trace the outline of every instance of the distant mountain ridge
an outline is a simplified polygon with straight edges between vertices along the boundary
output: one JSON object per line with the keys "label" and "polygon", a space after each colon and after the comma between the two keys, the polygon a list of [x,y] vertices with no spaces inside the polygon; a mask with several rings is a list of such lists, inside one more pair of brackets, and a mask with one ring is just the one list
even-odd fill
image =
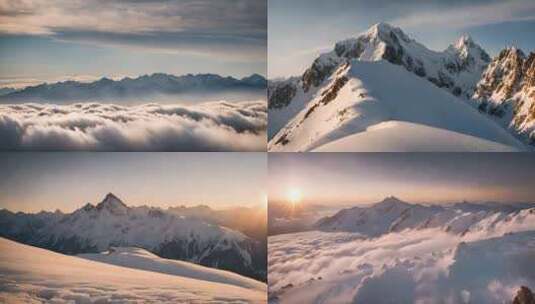
{"label": "distant mountain ridge", "polygon": [[[268,81],[269,130],[270,150],[276,151],[289,150],[296,151],[295,147],[281,147],[280,143],[285,142],[284,130],[301,112],[310,111],[310,104],[321,99],[328,99],[329,102],[336,98],[340,90],[349,84],[352,79],[361,80],[352,75],[346,76],[346,70],[354,68],[355,74],[360,75],[370,72],[363,69],[364,63],[381,61],[400,67],[405,71],[449,93],[461,101],[499,121],[503,128],[519,139],[532,145],[535,141],[535,111],[534,52],[531,56],[518,55],[516,59],[508,59],[508,63],[499,63],[512,56],[501,54],[496,58],[492,59],[483,48],[473,41],[470,36],[465,35],[441,52],[431,50],[411,38],[400,29],[385,23],[378,23],[357,37],[337,42],[332,50],[317,57],[301,76]],[[418,97],[418,89],[409,97],[397,93],[400,107]],[[345,100],[352,97],[356,101],[364,98],[365,94],[346,95]],[[339,113],[352,113],[348,105],[340,105]],[[392,79],[388,79],[389,75],[385,75],[384,90],[389,90]],[[331,114],[325,114],[322,121],[338,119]],[[377,100],[381,92],[374,87],[375,91],[370,92]],[[377,118],[364,115],[362,119],[374,120]],[[331,88],[336,79],[339,79],[335,90]],[[413,104],[406,104],[408,110],[417,106]],[[308,130],[308,134],[318,133],[318,130]],[[352,132],[345,128],[344,133],[348,135]],[[410,92],[416,88],[410,87],[405,90]],[[437,92],[435,99],[439,98],[441,94]],[[423,97],[429,99],[426,94],[419,94]],[[357,127],[354,133],[362,132]],[[511,94],[501,94],[506,90]],[[385,112],[386,117],[393,114]],[[337,128],[345,123],[339,122]],[[330,131],[323,129],[319,133]],[[301,140],[310,142],[310,138]],[[297,150],[306,150],[305,146]]]}
{"label": "distant mountain ridge", "polygon": [[235,272],[259,280],[265,281],[265,244],[246,236],[240,232],[198,218],[178,215],[170,211],[152,207],[129,207],[113,194],[109,193],[98,205],[87,204],[71,213],[53,212],[42,212],[34,214],[28,214],[20,212],[14,213],[4,209],[0,211],[0,236],[23,243],[67,254],[98,253],[113,247],[138,247],[143,248],[161,257],[182,260]]}
{"label": "distant mountain ridge", "polygon": [[46,83],[28,87],[0,95],[0,102],[6,103],[40,101],[54,102],[67,101],[84,101],[117,100],[147,97],[159,94],[164,95],[171,95],[193,93],[216,92],[231,90],[248,92],[267,89],[267,81],[262,75],[255,74],[239,79],[230,76],[226,77],[215,74],[190,74],[179,76],[161,73],[155,73],[150,75],[143,75],[136,78],[125,77],[119,80],[113,80],[105,77],[92,82],[67,81],[48,84]]}
{"label": "distant mountain ridge", "polygon": [[464,202],[446,206],[413,204],[401,200],[392,196],[368,207],[355,207],[341,210],[332,216],[325,217],[316,222],[315,228],[322,231],[343,231],[360,233],[369,237],[377,237],[390,232],[397,232],[407,229],[439,228],[444,231],[456,234],[463,235],[470,231],[488,230],[493,229],[506,222],[519,222],[535,220],[535,203],[511,204],[481,204]]}

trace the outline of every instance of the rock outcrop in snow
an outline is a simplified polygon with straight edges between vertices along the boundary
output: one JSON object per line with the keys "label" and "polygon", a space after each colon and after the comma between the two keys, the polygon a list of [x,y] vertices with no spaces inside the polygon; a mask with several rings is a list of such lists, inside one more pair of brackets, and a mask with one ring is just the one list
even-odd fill
{"label": "rock outcrop in snow", "polygon": [[519,49],[512,47],[502,50],[498,56],[490,63],[485,71],[473,97],[476,101],[479,110],[489,114],[505,127],[518,134],[525,139],[531,144],[535,144],[535,53],[531,53],[528,57]]}
{"label": "rock outcrop in snow", "polygon": [[535,297],[532,292],[528,287],[524,286],[522,286],[518,291],[514,299],[513,300],[512,304],[535,304]]}

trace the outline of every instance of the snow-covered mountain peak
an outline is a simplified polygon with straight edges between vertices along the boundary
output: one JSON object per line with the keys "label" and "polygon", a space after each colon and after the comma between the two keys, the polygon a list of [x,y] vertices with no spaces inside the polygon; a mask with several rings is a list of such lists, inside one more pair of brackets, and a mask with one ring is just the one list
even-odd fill
{"label": "snow-covered mountain peak", "polygon": [[401,200],[394,196],[389,196],[385,198],[380,202],[375,204],[374,206],[379,207],[386,207],[401,206],[406,207],[404,206],[409,206],[410,204]]}
{"label": "snow-covered mountain peak", "polygon": [[470,35],[466,34],[458,39],[454,44],[450,45],[446,51],[446,53],[452,53],[457,56],[461,60],[461,64],[468,66],[477,67],[485,67],[492,60],[488,54],[480,45],[475,42]]}
{"label": "snow-covered mountain peak", "polygon": [[90,203],[86,203],[81,209],[81,210],[86,211],[86,212],[94,209],[96,207]]}
{"label": "snow-covered mountain peak", "polygon": [[[365,62],[377,62],[384,61],[400,67],[403,75],[392,80],[396,83],[405,78],[414,79],[407,72],[416,76],[425,82],[450,93],[467,99],[471,98],[483,72],[491,60],[488,54],[468,35],[464,35],[455,43],[449,46],[446,50],[439,52],[430,49],[413,39],[399,28],[385,23],[377,23],[358,36],[337,42],[332,50],[318,56],[304,72],[300,78],[291,78],[284,80],[274,80],[269,82],[268,88],[269,110],[269,132],[270,146],[276,146],[278,132],[284,132],[283,127],[288,127],[301,112],[307,112],[314,102],[323,98],[323,93],[330,92],[329,86],[345,73],[343,67],[350,66],[357,75]],[[387,79],[390,75],[382,75],[378,92],[388,91],[385,87],[391,85]],[[347,97],[352,100],[365,99],[368,94],[361,92],[355,96],[348,96],[353,94],[348,92]],[[404,98],[402,102],[395,103],[405,110],[414,106],[406,104],[411,98]],[[338,112],[348,115],[352,112],[339,107]],[[396,99],[406,95],[407,88],[403,88],[401,94],[397,94]],[[348,76],[347,86],[351,85],[352,74]],[[414,95],[424,95],[416,93],[421,91],[418,84]],[[441,99],[443,94],[436,89],[434,95],[439,95]],[[343,131],[349,135],[348,129]],[[308,134],[315,133],[311,130]]]}
{"label": "snow-covered mountain peak", "polygon": [[399,28],[384,22],[379,22],[370,27],[365,33],[365,37],[366,36],[370,38],[377,38],[385,40],[387,40],[389,35],[395,34],[401,36],[398,38],[402,38],[405,40],[409,40],[408,36]]}
{"label": "snow-covered mountain peak", "polygon": [[429,206],[404,202],[394,197],[389,197],[369,207],[356,207],[342,210],[331,216],[324,217],[317,222],[315,227],[322,231],[342,231],[357,232],[365,236],[374,237],[388,233],[410,229],[422,229],[435,228],[453,234],[462,236],[469,232],[478,232],[482,231],[500,233],[507,226],[515,225],[519,229],[524,230],[532,226],[531,222],[535,217],[535,209],[532,204],[501,204],[493,205],[470,203],[465,202],[446,206]]}
{"label": "snow-covered mountain peak", "polygon": [[470,48],[476,46],[480,47],[479,46],[475,44],[475,43],[472,38],[469,34],[463,34],[457,41],[454,45],[455,48],[457,49]]}
{"label": "snow-covered mountain peak", "polygon": [[106,196],[96,207],[99,210],[107,210],[112,213],[115,214],[125,214],[129,208],[125,203],[112,193],[108,193]]}

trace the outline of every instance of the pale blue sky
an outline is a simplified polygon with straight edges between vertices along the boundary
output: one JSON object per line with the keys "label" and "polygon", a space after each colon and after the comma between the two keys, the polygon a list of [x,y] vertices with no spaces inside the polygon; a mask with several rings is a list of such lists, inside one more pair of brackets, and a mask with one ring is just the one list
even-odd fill
{"label": "pale blue sky", "polygon": [[241,77],[256,73],[266,75],[267,19],[267,5],[265,0],[222,0],[217,2],[208,0],[116,0],[112,1],[96,0],[35,0],[37,1],[10,2],[0,7],[0,86],[12,85],[20,86],[29,83],[67,79],[86,79],[108,77],[136,76],[158,72],[177,74],[196,73],[215,73],[227,76]]}
{"label": "pale blue sky", "polygon": [[527,53],[535,49],[535,0],[409,0],[405,1],[385,0],[370,1],[366,0],[335,0],[331,1],[313,0],[268,0],[268,74],[270,78],[296,75],[300,75],[320,53],[331,50],[337,41],[356,36],[377,22],[386,22],[400,27],[408,34],[428,47],[435,50],[443,50],[464,34],[469,34],[493,56],[506,46],[513,45],[521,48]]}
{"label": "pale blue sky", "polygon": [[0,153],[0,207],[15,211],[23,211],[56,210],[71,211],[80,207],[89,202],[94,204],[100,202],[108,192],[114,193],[128,205],[172,206],[205,204],[217,209],[241,206],[261,208],[265,206],[267,181],[267,155],[263,153],[70,153]]}

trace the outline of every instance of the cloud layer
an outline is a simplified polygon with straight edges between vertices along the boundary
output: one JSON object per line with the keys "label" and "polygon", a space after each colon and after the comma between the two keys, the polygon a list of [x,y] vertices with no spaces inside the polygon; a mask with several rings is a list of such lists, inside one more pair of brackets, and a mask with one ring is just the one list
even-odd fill
{"label": "cloud layer", "polygon": [[90,103],[81,103],[64,106],[41,104],[0,105],[0,150],[80,150],[103,151],[265,151],[266,145],[267,107],[263,101],[237,103],[215,102],[192,106],[148,104],[128,107],[110,104]]}
{"label": "cloud layer", "polygon": [[282,235],[269,237],[269,290],[271,299],[277,298],[296,303],[414,303],[422,304],[455,303],[505,303],[510,301],[521,285],[533,286],[535,279],[533,272],[535,248],[534,214],[526,212],[524,217],[498,224],[492,229],[476,230],[463,236],[451,234],[439,229],[413,230],[387,234],[377,238],[366,238],[356,233],[326,233],[317,231]]}

